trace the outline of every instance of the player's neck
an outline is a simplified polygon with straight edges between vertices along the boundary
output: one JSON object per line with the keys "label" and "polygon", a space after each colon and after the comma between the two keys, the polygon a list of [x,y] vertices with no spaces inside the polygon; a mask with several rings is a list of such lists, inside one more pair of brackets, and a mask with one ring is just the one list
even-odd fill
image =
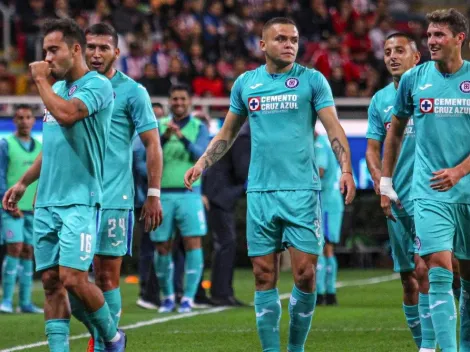
{"label": "player's neck", "polygon": [[273,62],[269,61],[267,61],[266,64],[266,71],[270,74],[276,74],[283,73],[287,72],[291,70],[294,64],[294,63],[289,64],[288,66],[280,67]]}
{"label": "player's neck", "polygon": [[436,67],[441,73],[446,74],[453,74],[460,70],[463,64],[463,60],[461,56],[460,55],[458,56],[450,59],[446,61],[436,61],[435,66],[436,64]]}
{"label": "player's neck", "polygon": [[72,82],[76,81],[82,77],[91,70],[87,67],[84,61],[83,60],[80,64],[75,67],[72,68],[69,73],[65,79],[68,82]]}
{"label": "player's neck", "polygon": [[393,81],[395,89],[398,89],[399,84],[400,80],[400,77],[393,77]]}
{"label": "player's neck", "polygon": [[15,132],[15,136],[20,140],[24,142],[28,142],[32,140],[31,135],[21,135],[17,132]]}
{"label": "player's neck", "polygon": [[105,75],[108,79],[112,79],[116,73],[117,70],[113,67],[109,70],[109,71],[105,73]]}
{"label": "player's neck", "polygon": [[189,113],[187,114],[186,114],[179,116],[173,115],[173,120],[178,121],[180,121],[188,117],[189,117]]}

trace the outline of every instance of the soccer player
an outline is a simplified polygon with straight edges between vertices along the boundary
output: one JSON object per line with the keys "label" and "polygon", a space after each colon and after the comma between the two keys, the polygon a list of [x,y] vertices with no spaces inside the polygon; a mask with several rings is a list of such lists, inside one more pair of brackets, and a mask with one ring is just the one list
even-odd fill
{"label": "soccer player", "polygon": [[315,140],[315,155],[321,181],[322,226],[325,239],[325,244],[323,254],[319,256],[317,266],[316,280],[317,296],[317,304],[324,305],[337,305],[336,290],[336,286],[338,266],[336,258],[334,254],[334,245],[340,243],[341,230],[344,207],[344,201],[339,188],[339,178],[341,174],[336,158],[327,137],[325,136],[316,135]]}
{"label": "soccer player", "polygon": [[[392,215],[387,220],[395,271],[400,273],[403,289],[403,310],[414,340],[420,351],[434,351],[436,345],[434,332],[429,313],[429,285],[427,269],[425,263],[419,256],[415,247],[415,229],[413,213],[413,203],[410,196],[415,156],[415,132],[412,118],[410,118],[404,137],[396,170],[393,175],[393,181],[403,207],[392,206]],[[392,109],[400,80],[405,72],[417,65],[420,59],[420,55],[415,42],[406,34],[397,32],[387,37],[384,47],[384,61],[387,69],[393,78],[393,82],[375,94],[371,101],[368,113],[368,131],[366,136],[368,140],[366,155],[369,170],[373,180],[376,193],[380,194],[380,180],[382,171],[381,154],[382,146],[391,122]]]}
{"label": "soccer player", "polygon": [[[27,188],[24,196],[18,205],[18,210],[13,212],[3,211],[1,221],[2,227],[0,236],[6,243],[6,254],[2,267],[2,279],[3,297],[0,306],[0,313],[13,313],[12,299],[17,279],[19,284],[19,304],[18,311],[25,313],[42,313],[44,311],[31,303],[31,293],[33,274],[33,200],[37,185],[37,181]],[[36,120],[29,105],[20,105],[16,109],[13,121],[16,127],[16,131],[5,139],[0,141],[0,195],[3,196],[7,189],[11,187],[16,183],[32,164],[41,151],[41,143],[31,136],[31,131]]]}
{"label": "soccer player", "polygon": [[[16,211],[20,200],[28,186],[39,178],[34,220],[34,249],[36,260],[36,270],[42,272],[42,280],[45,293],[45,306],[46,332],[50,350],[54,352],[68,351],[70,312],[67,292],[84,305],[89,320],[105,340],[105,351],[125,351],[126,335],[117,329],[109,308],[100,289],[88,280],[88,273],[95,251],[99,218],[99,208],[103,203],[103,186],[104,156],[109,133],[114,102],[112,86],[108,79],[95,72],[90,72],[84,58],[85,36],[76,23],[68,19],[46,21],[43,30],[45,35],[43,45],[45,61],[30,63],[30,70],[46,109],[43,121],[43,150],[34,163],[15,185],[7,191],[3,199],[3,207],[10,211]],[[48,80],[51,75],[57,81],[52,87]]]}
{"label": "soccer player", "polygon": [[382,174],[380,181],[380,190],[382,206],[387,217],[392,217],[390,202],[394,201],[401,206],[391,178],[404,133],[409,129],[409,121],[412,116],[415,130],[416,151],[411,196],[414,201],[414,217],[418,250],[429,270],[429,307],[437,342],[444,352],[457,352],[456,331],[457,314],[452,289],[452,250],[460,265],[462,292],[460,302],[461,322],[460,351],[470,351],[470,315],[468,294],[470,290],[470,244],[468,240],[468,231],[470,224],[470,145],[468,138],[470,134],[470,109],[469,105],[470,83],[470,63],[462,59],[461,50],[468,34],[468,23],[466,17],[455,9],[436,10],[426,16],[429,22],[427,34],[432,61],[419,65],[402,75],[392,110],[392,123],[386,138]]}
{"label": "soccer player", "polygon": [[[160,224],[162,216],[160,201],[160,184],[162,172],[162,158],[157,123],[147,91],[144,87],[114,68],[114,64],[119,56],[118,37],[114,28],[107,24],[99,23],[92,26],[85,31],[86,39],[86,61],[89,68],[107,77],[111,82],[115,98],[109,137],[104,165],[103,192],[103,200],[101,208],[101,221],[97,238],[97,244],[93,266],[96,284],[103,292],[116,325],[118,325],[121,314],[121,296],[119,286],[121,264],[123,256],[130,252],[134,218],[133,212],[134,200],[134,186],[132,170],[132,139],[136,131],[145,147],[148,182],[148,190],[146,199],[142,208],[141,219],[145,219],[145,231],[153,230]],[[95,351],[103,351],[103,343],[94,330]]]}
{"label": "soccer player", "polygon": [[212,141],[205,153],[185,175],[185,182],[188,189],[201,176],[202,172],[221,158],[231,146],[247,116],[250,121],[252,144],[247,194],[247,231],[248,253],[252,261],[256,287],[255,298],[256,323],[263,351],[280,351],[279,329],[281,314],[281,305],[277,287],[279,252],[286,248],[290,251],[293,275],[295,282],[289,304],[290,321],[288,351],[293,352],[304,351],[304,345],[310,328],[316,302],[315,271],[318,256],[322,253],[324,243],[320,203],[320,181],[314,154],[314,127],[318,116],[324,126],[342,171],[340,187],[345,194],[345,201],[348,205],[355,197],[355,185],[353,179],[348,141],[338,119],[330,87],[321,73],[294,63],[298,50],[299,34],[295,23],[290,19],[277,17],[266,22],[262,32],[261,47],[265,54],[267,64],[239,76],[232,89],[230,108],[222,128]]}
{"label": "soccer player", "polygon": [[207,127],[199,119],[190,116],[191,100],[190,88],[185,85],[176,85],[170,88],[169,101],[171,116],[160,119],[159,126],[163,151],[163,161],[165,166],[162,178],[162,206],[165,216],[161,226],[150,233],[150,238],[155,244],[154,264],[155,270],[163,296],[159,313],[168,313],[174,310],[175,304],[174,284],[173,277],[172,238],[176,225],[182,235],[185,252],[185,278],[183,295],[178,312],[183,313],[191,311],[203,270],[202,236],[206,234],[207,228],[200,184],[190,192],[185,188],[184,175],[187,169],[193,165],[201,157],[209,142],[209,133]]}

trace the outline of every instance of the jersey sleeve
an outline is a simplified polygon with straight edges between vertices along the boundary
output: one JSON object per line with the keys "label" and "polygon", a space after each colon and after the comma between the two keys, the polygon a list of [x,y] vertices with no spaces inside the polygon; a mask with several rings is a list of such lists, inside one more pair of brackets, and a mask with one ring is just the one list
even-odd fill
{"label": "jersey sleeve", "polygon": [[334,101],[331,89],[324,75],[317,71],[312,74],[310,79],[310,83],[312,91],[312,102],[314,107],[317,112],[326,107],[334,106]]}
{"label": "jersey sleeve", "polygon": [[392,111],[394,116],[398,118],[408,118],[413,115],[413,107],[412,90],[414,74],[414,70],[413,69],[404,73],[401,78],[399,84],[395,100],[394,106]]}
{"label": "jersey sleeve", "polygon": [[326,170],[328,165],[328,156],[327,149],[325,148],[329,147],[321,140],[322,136],[316,141],[315,146],[315,151],[316,163],[318,168],[321,168]]}
{"label": "jersey sleeve", "polygon": [[78,99],[82,101],[86,106],[88,110],[89,116],[90,116],[106,108],[112,103],[114,99],[114,95],[111,83],[108,79],[100,76],[95,76],[84,83],[84,85],[77,90],[73,97]]}
{"label": "jersey sleeve", "polygon": [[368,126],[366,136],[367,139],[373,139],[382,142],[385,140],[386,134],[386,130],[383,123],[378,109],[377,108],[377,99],[375,94],[371,101],[370,105],[368,109]]}
{"label": "jersey sleeve", "polygon": [[3,199],[3,195],[6,193],[7,189],[7,171],[9,159],[8,156],[8,144],[6,140],[1,138],[0,143],[0,195]]}
{"label": "jersey sleeve", "polygon": [[242,81],[245,76],[245,74],[243,74],[236,79],[232,88],[230,96],[230,106],[229,111],[237,115],[246,117],[248,114],[245,104],[243,103],[242,94],[242,87],[243,83]]}
{"label": "jersey sleeve", "polygon": [[154,113],[152,107],[150,98],[148,93],[146,89],[140,84],[138,84],[135,89],[129,100],[129,110],[137,132],[139,134],[149,130],[157,128],[157,121]]}

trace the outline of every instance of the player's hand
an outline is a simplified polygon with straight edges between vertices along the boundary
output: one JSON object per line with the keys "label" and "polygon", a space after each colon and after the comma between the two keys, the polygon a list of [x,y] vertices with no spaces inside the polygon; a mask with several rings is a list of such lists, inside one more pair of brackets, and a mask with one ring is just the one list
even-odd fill
{"label": "player's hand", "polygon": [[8,211],[9,214],[14,218],[23,218],[24,216],[23,212],[18,208],[14,211]]}
{"label": "player's hand", "polygon": [[431,189],[441,192],[445,192],[449,190],[459,182],[461,178],[465,176],[464,172],[458,167],[453,167],[455,168],[442,169],[433,173],[435,176],[430,179],[431,183]]}
{"label": "player's hand", "polygon": [[204,206],[207,211],[210,211],[210,203],[207,197],[208,196],[202,195],[202,201]]}
{"label": "player's hand", "polygon": [[381,206],[384,212],[385,216],[395,222],[396,220],[392,214],[391,207],[391,201],[395,202],[399,209],[402,207],[397,194],[393,188],[392,179],[389,177],[381,177],[380,182]]}
{"label": "player's hand", "polygon": [[191,190],[192,192],[192,184],[200,178],[204,169],[202,169],[204,168],[198,164],[200,163],[196,163],[195,165],[188,170],[185,174],[184,179],[184,183],[187,189]]}
{"label": "player's hand", "polygon": [[181,139],[183,136],[182,132],[181,132],[180,128],[177,124],[172,121],[171,120],[168,124],[168,128],[171,129],[171,130],[177,137]]}
{"label": "player's hand", "polygon": [[142,208],[141,214],[139,220],[144,220],[144,228],[145,232],[154,231],[157,227],[161,225],[163,218],[162,208],[161,205],[160,198],[155,196],[148,196]]}
{"label": "player's hand", "polygon": [[342,194],[345,195],[345,203],[346,205],[351,204],[355,197],[356,191],[356,186],[353,179],[352,174],[348,172],[346,173],[347,172],[343,173],[342,174],[340,181],[340,189]]}
{"label": "player's hand", "polygon": [[19,182],[13,186],[9,189],[7,191],[4,196],[2,201],[2,205],[4,209],[10,212],[16,212],[18,209],[17,205],[20,200],[24,194],[26,190],[26,186]]}
{"label": "player's hand", "polygon": [[37,80],[42,78],[46,78],[47,79],[51,73],[51,69],[49,65],[50,64],[45,61],[35,61],[37,62],[30,63],[29,66],[33,80]]}

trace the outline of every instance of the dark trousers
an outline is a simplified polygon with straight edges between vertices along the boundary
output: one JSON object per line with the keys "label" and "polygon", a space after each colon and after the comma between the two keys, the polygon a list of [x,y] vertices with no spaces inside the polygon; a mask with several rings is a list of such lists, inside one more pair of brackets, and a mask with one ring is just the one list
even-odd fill
{"label": "dark trousers", "polygon": [[138,220],[142,209],[136,209],[135,212],[136,219],[135,219],[140,235],[139,262],[139,277],[140,291],[139,296],[145,300],[158,304],[160,303],[159,292],[159,287],[154,268],[153,260],[154,256],[154,245],[150,238],[150,234],[144,230],[144,222]]}
{"label": "dark trousers", "polygon": [[208,218],[209,226],[212,232],[214,249],[212,261],[211,297],[224,298],[234,296],[233,287],[233,278],[236,253],[236,237],[235,216],[234,211],[226,211],[211,203]]}

